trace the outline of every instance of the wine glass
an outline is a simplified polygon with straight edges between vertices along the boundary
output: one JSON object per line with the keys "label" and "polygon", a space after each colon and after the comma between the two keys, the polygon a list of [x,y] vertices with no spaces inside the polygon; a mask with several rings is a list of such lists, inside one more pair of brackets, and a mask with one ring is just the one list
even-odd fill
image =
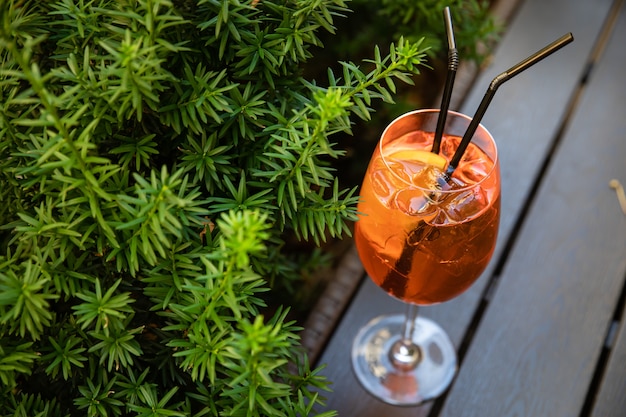
{"label": "wine glass", "polygon": [[407,304],[407,314],[376,317],[360,330],[353,344],[352,353],[353,368],[360,382],[371,394],[388,403],[396,405],[414,405],[437,397],[448,387],[456,371],[456,354],[454,346],[443,329],[431,320],[417,316],[417,307],[444,302],[462,293],[479,277],[493,254],[499,226],[500,200],[500,173],[495,142],[487,130],[480,124],[457,167],[448,178],[443,173],[444,167],[450,160],[471,120],[467,115],[448,111],[439,156],[431,152],[439,111],[434,108],[409,112],[395,119],[385,130],[373,154],[363,181],[358,209],[360,216],[355,226],[355,243],[366,272],[377,285],[391,295]]}

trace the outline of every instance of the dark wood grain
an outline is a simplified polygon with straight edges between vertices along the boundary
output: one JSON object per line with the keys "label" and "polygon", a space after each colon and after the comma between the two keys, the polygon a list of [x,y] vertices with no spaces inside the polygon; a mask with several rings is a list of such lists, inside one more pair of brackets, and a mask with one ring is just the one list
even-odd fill
{"label": "dark wood grain", "polygon": [[626,343],[626,322],[622,322],[621,328],[618,330],[617,339],[613,348],[611,354],[604,377],[600,386],[600,390],[595,402],[595,406],[591,415],[593,417],[623,417],[626,412]]}
{"label": "dark wood grain", "polygon": [[[562,142],[553,158],[515,246],[504,269],[497,289],[472,343],[464,364],[442,412],[442,416],[578,416],[586,398],[626,274],[626,220],[617,203],[615,192],[607,185],[612,178],[626,179],[626,83],[622,82],[626,58],[623,42],[626,37],[626,11],[622,8],[620,18],[609,45],[592,72],[579,103],[567,125]],[[603,404],[616,416],[624,416],[624,384],[625,367],[621,343],[613,357],[599,404],[610,397],[615,402]]]}
{"label": "dark wood grain", "polygon": [[[447,331],[453,341],[458,347],[465,334],[490,279],[520,216],[526,199],[541,168],[544,156],[549,152],[551,140],[557,135],[568,104],[586,67],[586,63],[610,7],[610,1],[577,0],[559,0],[547,2],[543,0],[526,0],[519,10],[493,58],[493,63],[477,80],[461,111],[472,114],[493,77],[565,33],[572,30],[576,39],[572,45],[501,87],[483,121],[498,142],[503,176],[502,220],[499,240],[493,262],[475,285],[459,297],[441,305],[422,309],[422,314],[437,320]],[[404,312],[404,307],[400,302],[390,297],[367,280],[361,287],[334,334],[319,362],[328,366],[324,373],[334,384],[334,393],[328,395],[328,409],[338,409],[341,416],[427,416],[431,405],[403,408],[387,406],[365,393],[353,376],[350,360],[350,348],[354,337],[359,328],[372,318],[380,314]],[[519,377],[518,373],[510,374],[511,369],[519,371],[519,349],[508,351],[497,351],[505,364],[494,365],[484,360],[484,373],[470,373],[475,378],[480,378],[484,386],[491,388],[488,378],[501,373],[503,379]],[[473,387],[479,382],[464,378],[456,383],[449,399],[448,415],[500,415],[496,413],[468,413],[463,404],[474,404]],[[536,329],[521,346],[530,346],[551,328],[547,326]],[[527,314],[533,314],[533,303],[522,306],[514,315],[522,322]],[[585,246],[581,240],[578,246],[571,246],[570,250],[581,251]],[[522,386],[516,386],[515,396],[526,389]],[[545,253],[531,254],[551,257],[549,250]],[[483,342],[491,350],[491,338]],[[563,292],[560,297],[572,297],[569,293]],[[477,360],[475,354],[465,362]],[[592,367],[593,358],[589,358],[589,367]]]}

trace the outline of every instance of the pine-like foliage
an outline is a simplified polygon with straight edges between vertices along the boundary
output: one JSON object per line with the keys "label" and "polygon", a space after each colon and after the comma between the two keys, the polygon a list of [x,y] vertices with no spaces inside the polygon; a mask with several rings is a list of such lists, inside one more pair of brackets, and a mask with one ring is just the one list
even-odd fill
{"label": "pine-like foliage", "polygon": [[334,31],[333,20],[348,10],[343,0],[0,0],[0,416],[302,416],[315,414],[328,384],[298,350],[298,330],[282,308],[265,318],[262,292],[270,290],[269,282],[284,280],[298,273],[298,266],[285,252],[286,235],[318,243],[350,232],[346,224],[355,218],[356,191],[339,189],[330,161],[343,156],[340,148],[329,140],[334,133],[350,131],[351,117],[368,118],[372,99],[391,101],[395,80],[409,81],[423,59],[423,47],[400,40],[385,57],[375,50],[364,68],[344,62],[342,74],[330,74],[323,87],[301,76],[302,66],[311,56],[310,47],[319,45],[318,31]]}

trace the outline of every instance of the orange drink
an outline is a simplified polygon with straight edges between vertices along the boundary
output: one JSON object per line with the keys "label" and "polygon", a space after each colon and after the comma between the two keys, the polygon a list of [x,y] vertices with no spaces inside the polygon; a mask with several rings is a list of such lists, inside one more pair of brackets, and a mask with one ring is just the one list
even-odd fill
{"label": "orange drink", "polygon": [[440,159],[433,159],[430,153],[434,132],[412,131],[382,143],[374,152],[361,188],[361,200],[358,209],[361,214],[355,230],[355,240],[363,265],[374,282],[392,295],[406,302],[425,305],[446,301],[466,290],[478,277],[489,261],[494,249],[499,223],[500,197],[499,176],[489,174],[498,169],[497,162],[476,144],[471,143],[451,177],[445,182],[441,165],[448,163],[462,138],[458,136],[444,134],[441,144]]}
{"label": "orange drink", "polygon": [[[448,111],[439,123],[439,110],[417,110],[398,117],[387,126],[371,158],[362,186],[354,237],[361,261],[374,283],[407,306],[407,313],[375,317],[360,329],[353,342],[351,357],[355,374],[363,387],[378,398],[390,404],[405,405],[418,404],[437,397],[448,387],[455,373],[457,360],[454,346],[444,330],[434,320],[417,315],[417,306],[444,302],[462,293],[481,275],[493,253],[498,232],[500,212],[500,177],[496,146],[492,137],[484,127],[463,114]],[[432,152],[436,126],[444,127],[438,153]]]}

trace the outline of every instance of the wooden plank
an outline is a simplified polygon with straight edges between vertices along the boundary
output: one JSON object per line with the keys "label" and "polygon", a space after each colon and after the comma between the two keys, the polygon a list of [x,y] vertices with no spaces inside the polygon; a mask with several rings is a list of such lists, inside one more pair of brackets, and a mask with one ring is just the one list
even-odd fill
{"label": "wooden plank", "polygon": [[[605,53],[593,72],[556,153],[501,277],[499,285],[476,334],[459,375],[442,411],[442,416],[578,416],[584,403],[623,284],[626,271],[626,218],[617,203],[615,192],[607,185],[612,178],[626,179],[626,142],[623,135],[626,130],[626,85],[623,81],[623,69],[626,64],[626,54],[622,44],[626,36],[626,10],[622,7],[617,26]],[[605,396],[618,395],[623,402],[625,369],[618,352],[614,361],[615,385],[607,381]],[[613,415],[623,415],[624,409],[617,409]]]}
{"label": "wooden plank", "polygon": [[[493,77],[568,31],[575,29],[577,40],[564,51],[550,58],[552,65],[540,64],[532,70],[532,74],[523,74],[501,88],[485,118],[485,124],[498,140],[503,172],[503,214],[500,236],[495,259],[500,254],[520,212],[525,197],[541,164],[539,155],[546,154],[550,139],[556,134],[567,103],[585,66],[585,62],[610,6],[609,1],[580,1],[560,0],[548,2],[541,0],[527,0],[521,8],[515,20],[504,37],[493,61],[499,65],[487,69],[477,82],[477,89],[471,94],[462,111],[473,113],[489,82]],[[372,318],[380,314],[404,311],[403,305],[385,294],[367,280],[361,287],[321,358],[320,363],[328,364],[324,374],[335,383],[333,394],[328,396],[328,409],[336,409],[343,415],[376,416],[385,415],[404,416],[419,416],[428,414],[430,406],[402,408],[388,406],[376,400],[364,391],[354,377],[351,369],[350,354],[351,343],[359,328]],[[436,320],[447,330],[453,342],[458,346],[476,309],[493,268],[493,264],[470,290],[456,299],[438,306],[421,309],[423,314]]]}

